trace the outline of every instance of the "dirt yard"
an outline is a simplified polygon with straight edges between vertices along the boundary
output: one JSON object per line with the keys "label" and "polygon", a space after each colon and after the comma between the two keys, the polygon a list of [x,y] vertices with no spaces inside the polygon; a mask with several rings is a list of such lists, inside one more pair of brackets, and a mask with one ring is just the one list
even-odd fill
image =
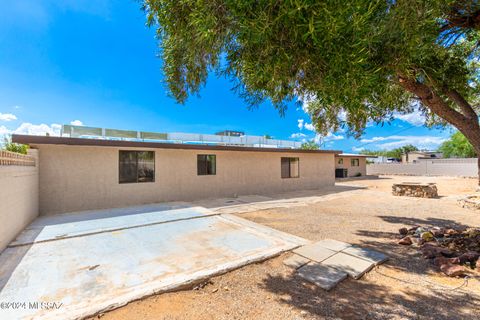
{"label": "dirt yard", "polygon": [[[387,263],[374,269],[359,280],[348,279],[331,291],[326,292],[300,279],[282,263],[289,253],[261,263],[251,265],[214,278],[197,288],[149,297],[99,316],[103,319],[127,320],[136,319],[480,319],[480,280],[474,276],[466,281],[461,278],[448,278],[440,273],[413,248],[396,245],[398,229],[404,226],[422,225],[429,226],[480,226],[480,212],[462,208],[455,202],[460,196],[473,193],[476,187],[476,181],[472,179],[419,177],[383,177],[375,180],[359,180],[341,183],[335,196],[328,194],[323,200],[302,205],[279,207],[258,211],[238,213],[240,217],[286,232],[312,240],[329,238],[357,244],[387,253],[391,257]],[[423,199],[391,196],[392,183],[404,181],[437,182],[440,197],[436,199]]]}

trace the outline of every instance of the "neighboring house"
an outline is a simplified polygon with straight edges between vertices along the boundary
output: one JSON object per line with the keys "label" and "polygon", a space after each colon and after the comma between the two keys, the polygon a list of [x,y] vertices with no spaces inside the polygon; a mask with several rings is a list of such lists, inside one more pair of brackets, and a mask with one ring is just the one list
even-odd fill
{"label": "neighboring house", "polygon": [[434,159],[443,158],[443,154],[442,152],[432,151],[412,151],[402,155],[402,163],[415,163],[420,160],[430,159]]}
{"label": "neighboring house", "polygon": [[335,174],[336,178],[340,178],[360,176],[366,176],[366,162],[367,158],[373,158],[375,157],[370,155],[352,154],[347,154],[344,153],[335,155]]}
{"label": "neighboring house", "polygon": [[[39,200],[40,214],[50,214],[95,209],[101,209],[170,201],[188,201],[205,198],[232,197],[251,194],[271,194],[304,189],[315,189],[334,185],[335,155],[341,151],[267,148],[153,142],[104,139],[15,135],[11,136],[13,142],[27,144],[38,151],[39,165]],[[360,156],[355,158],[344,158],[359,164],[349,172],[360,172],[365,175],[365,158]]]}
{"label": "neighboring house", "polygon": [[376,163],[374,164],[383,163],[396,163],[400,162],[400,159],[390,157],[382,156],[368,156],[367,158],[367,162],[370,163]]}

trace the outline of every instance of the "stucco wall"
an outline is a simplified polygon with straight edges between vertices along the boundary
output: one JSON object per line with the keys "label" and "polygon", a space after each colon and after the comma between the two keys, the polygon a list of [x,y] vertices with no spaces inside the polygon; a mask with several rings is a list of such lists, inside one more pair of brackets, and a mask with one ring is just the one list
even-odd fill
{"label": "stucco wall", "polygon": [[[55,145],[38,145],[40,152],[40,214],[49,214],[94,209],[117,207],[167,201],[186,201],[204,198],[227,197],[235,195],[256,194],[271,194],[277,192],[302,189],[312,189],[334,185],[334,154],[309,153],[248,152],[244,151],[212,151],[136,148],[102,147]],[[155,182],[143,183],[119,184],[119,150],[155,150]],[[300,178],[281,179],[280,158],[285,156],[300,157]],[[197,154],[216,154],[217,172],[215,176],[197,176]]]}
{"label": "stucco wall", "polygon": [[[38,166],[32,166],[0,165],[0,253],[38,214]],[[32,157],[36,155],[36,149],[31,152]]]}
{"label": "stucco wall", "polygon": [[[348,177],[352,177],[357,176],[358,172],[359,173],[363,176],[367,175],[366,174],[366,158],[362,157],[357,158],[355,157],[335,157],[335,169],[340,168],[347,169],[348,171]],[[358,159],[359,161],[359,166],[351,166],[351,159]],[[343,159],[343,164],[339,164],[339,159]]]}

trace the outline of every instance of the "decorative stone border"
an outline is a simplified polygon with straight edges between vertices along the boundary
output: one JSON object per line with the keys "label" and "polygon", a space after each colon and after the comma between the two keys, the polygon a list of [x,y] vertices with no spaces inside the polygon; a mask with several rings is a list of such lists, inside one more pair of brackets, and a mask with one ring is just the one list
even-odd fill
{"label": "decorative stone border", "polygon": [[465,197],[458,200],[457,201],[458,204],[464,208],[474,209],[479,210],[480,208],[480,194],[478,195],[470,195]]}
{"label": "decorative stone border", "polygon": [[438,197],[438,193],[437,188],[435,183],[428,183],[406,182],[402,182],[404,183],[393,184],[392,189],[392,194],[396,196],[406,196],[415,197],[430,198],[434,198]]}

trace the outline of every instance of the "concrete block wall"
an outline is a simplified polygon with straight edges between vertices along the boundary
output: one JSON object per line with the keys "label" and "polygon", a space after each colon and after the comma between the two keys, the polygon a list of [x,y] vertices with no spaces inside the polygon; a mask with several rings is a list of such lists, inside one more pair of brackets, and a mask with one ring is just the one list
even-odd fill
{"label": "concrete block wall", "polygon": [[393,163],[371,164],[367,164],[367,174],[372,175],[379,175],[383,174],[388,175],[421,175],[444,176],[453,176],[478,177],[477,158],[467,158],[465,159],[447,159],[425,160],[420,160],[415,163]]}
{"label": "concrete block wall", "polygon": [[32,221],[38,216],[39,210],[39,186],[38,163],[38,150],[30,150],[29,155],[33,156],[36,160],[36,166],[0,165],[0,252],[4,250],[9,243]]}

